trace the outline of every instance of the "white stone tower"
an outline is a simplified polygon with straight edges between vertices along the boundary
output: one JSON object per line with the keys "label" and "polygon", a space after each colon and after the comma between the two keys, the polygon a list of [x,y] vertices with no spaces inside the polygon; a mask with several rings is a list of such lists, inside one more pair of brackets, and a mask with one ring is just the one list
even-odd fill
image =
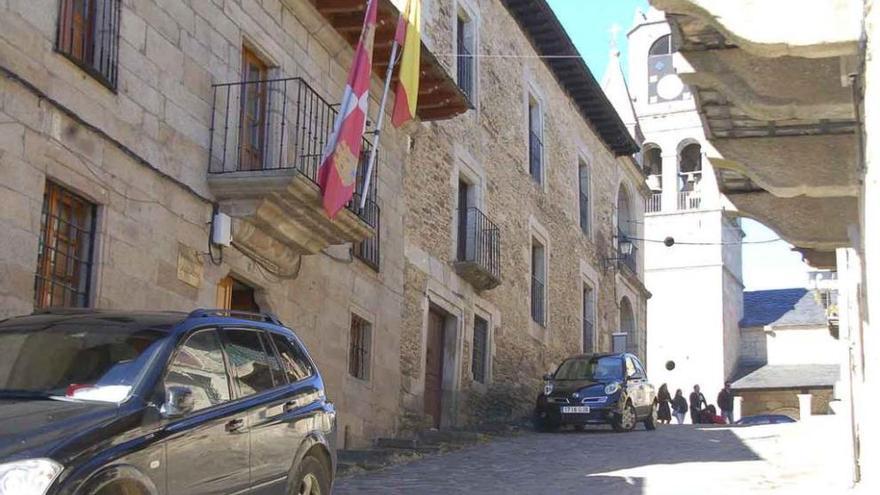
{"label": "white stone tower", "polygon": [[[711,146],[705,137],[692,95],[675,74],[672,61],[675,45],[663,13],[651,8],[646,14],[638,12],[633,27],[628,33],[628,51],[629,77],[624,81],[619,53],[613,43],[610,61],[603,88],[636,138],[642,142],[642,162],[653,194],[647,203],[645,219],[645,283],[652,296],[648,303],[647,340],[647,363],[650,380],[657,385],[667,383],[671,394],[679,387],[688,395],[694,384],[699,384],[709,402],[714,404],[717,393],[736,368],[739,342],[739,322],[742,316],[741,229],[738,220],[726,213],[733,208],[719,192],[706,152]],[[677,243],[669,247],[657,241],[672,237]]]}

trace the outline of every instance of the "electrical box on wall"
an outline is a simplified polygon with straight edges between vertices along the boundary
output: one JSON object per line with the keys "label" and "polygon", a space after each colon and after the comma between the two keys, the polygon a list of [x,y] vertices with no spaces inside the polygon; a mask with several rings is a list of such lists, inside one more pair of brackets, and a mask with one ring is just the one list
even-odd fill
{"label": "electrical box on wall", "polygon": [[214,245],[219,245],[227,247],[231,245],[232,236],[231,227],[231,218],[228,214],[218,212],[214,214],[212,225],[212,236],[211,240]]}

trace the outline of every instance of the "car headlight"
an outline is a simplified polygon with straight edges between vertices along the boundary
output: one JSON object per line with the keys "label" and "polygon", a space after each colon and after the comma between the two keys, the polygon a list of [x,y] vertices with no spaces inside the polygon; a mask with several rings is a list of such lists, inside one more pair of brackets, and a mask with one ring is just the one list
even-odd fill
{"label": "car headlight", "polygon": [[604,393],[607,395],[611,395],[615,393],[620,390],[620,384],[617,382],[612,382],[605,386]]}
{"label": "car headlight", "polygon": [[545,383],[543,391],[545,396],[549,396],[553,391],[553,384],[550,382],[546,382],[548,383]]}
{"label": "car headlight", "polygon": [[56,462],[49,459],[30,459],[0,464],[0,495],[44,495],[62,470],[62,466]]}

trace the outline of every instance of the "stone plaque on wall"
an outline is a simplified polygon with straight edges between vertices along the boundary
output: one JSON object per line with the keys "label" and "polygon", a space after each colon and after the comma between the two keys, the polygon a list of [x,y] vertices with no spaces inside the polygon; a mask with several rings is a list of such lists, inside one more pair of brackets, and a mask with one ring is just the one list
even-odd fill
{"label": "stone plaque on wall", "polygon": [[188,246],[179,243],[177,267],[177,276],[179,280],[193,287],[198,288],[201,282],[203,274],[203,265],[198,251]]}

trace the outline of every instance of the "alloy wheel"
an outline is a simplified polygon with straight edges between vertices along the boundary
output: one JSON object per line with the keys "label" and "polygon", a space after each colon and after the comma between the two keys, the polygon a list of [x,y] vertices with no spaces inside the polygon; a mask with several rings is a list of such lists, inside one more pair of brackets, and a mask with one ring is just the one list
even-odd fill
{"label": "alloy wheel", "polygon": [[298,490],[297,495],[321,495],[320,484],[315,476],[311,473],[307,473],[304,477],[301,482]]}
{"label": "alloy wheel", "polygon": [[636,417],[634,409],[631,405],[627,405],[624,409],[621,420],[621,424],[624,430],[632,430],[635,426],[636,421]]}

